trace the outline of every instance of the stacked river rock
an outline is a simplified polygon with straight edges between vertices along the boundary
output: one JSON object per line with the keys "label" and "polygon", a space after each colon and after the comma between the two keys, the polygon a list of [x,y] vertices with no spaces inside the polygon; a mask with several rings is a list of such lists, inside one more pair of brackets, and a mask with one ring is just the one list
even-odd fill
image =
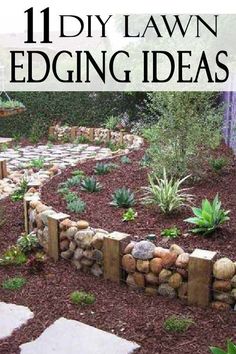
{"label": "stacked river rock", "polygon": [[229,258],[221,258],[214,263],[213,270],[214,279],[213,284],[213,294],[214,300],[211,307],[218,309],[227,309],[233,307],[236,311],[236,263],[232,262]]}
{"label": "stacked river rock", "polygon": [[66,219],[60,223],[60,245],[61,257],[65,259],[71,260],[75,267],[79,270],[81,270],[87,273],[90,273],[98,277],[103,274],[103,241],[105,236],[109,233],[101,229],[94,229],[89,226],[88,222],[81,220],[77,222],[71,221],[70,219]]}
{"label": "stacked river rock", "polygon": [[185,253],[183,249],[177,245],[172,245],[169,250],[161,247],[156,247],[151,241],[141,241],[136,243],[132,242],[125,248],[122,260],[122,267],[128,274],[126,279],[126,283],[133,288],[143,288],[147,294],[157,294],[171,298],[178,297],[183,300],[187,300],[187,289],[188,285],[187,281],[188,277],[188,273],[187,269],[189,260],[189,254]]}

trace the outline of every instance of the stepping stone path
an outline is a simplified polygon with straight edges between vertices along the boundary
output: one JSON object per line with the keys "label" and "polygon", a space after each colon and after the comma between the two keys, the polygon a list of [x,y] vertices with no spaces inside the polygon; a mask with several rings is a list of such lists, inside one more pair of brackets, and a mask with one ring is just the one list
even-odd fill
{"label": "stepping stone path", "polygon": [[0,301],[0,340],[5,338],[11,335],[13,331],[19,328],[24,324],[26,324],[28,320],[33,318],[34,314],[26,307],[18,305],[4,303]]}
{"label": "stepping stone path", "polygon": [[129,354],[134,352],[134,350],[139,348],[139,345],[133,342],[128,341],[117,336],[95,328],[74,320],[69,320],[64,318],[60,318],[49,327],[35,340],[31,342],[20,345],[21,354],[43,354],[41,353],[50,354],[103,354]]}
{"label": "stepping stone path", "polygon": [[[39,181],[41,183],[50,178],[50,174],[48,171],[48,167],[55,165],[61,170],[70,166],[74,166],[80,161],[88,160],[89,158],[100,159],[112,156],[112,153],[110,149],[97,146],[92,146],[85,144],[64,144],[62,145],[47,145],[29,146],[16,149],[10,148],[4,151],[0,152],[0,159],[7,159],[7,166],[9,173],[8,177],[0,181],[0,199],[4,198],[13,192],[17,187],[24,175],[29,179],[29,182]],[[32,160],[38,159],[43,158],[45,162],[45,166],[41,171],[36,172],[31,169],[27,168]]]}

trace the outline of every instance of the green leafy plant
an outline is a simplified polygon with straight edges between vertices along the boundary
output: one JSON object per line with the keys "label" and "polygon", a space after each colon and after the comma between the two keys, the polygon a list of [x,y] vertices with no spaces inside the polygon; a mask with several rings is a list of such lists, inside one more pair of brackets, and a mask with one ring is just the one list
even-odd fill
{"label": "green leafy plant", "polygon": [[42,169],[44,167],[45,161],[43,158],[39,157],[40,158],[32,159],[29,163],[29,167],[31,168]]}
{"label": "green leafy plant", "polygon": [[65,187],[63,182],[61,185],[60,183],[58,190],[57,188],[57,193],[64,195],[68,194],[69,192],[70,194],[70,190],[66,185]]}
{"label": "green leafy plant", "polygon": [[212,203],[209,200],[205,199],[202,202],[201,208],[192,207],[192,211],[195,216],[187,219],[185,221],[192,224],[196,225],[196,227],[190,231],[194,233],[200,233],[204,235],[209,234],[213,232],[222,224],[230,219],[228,215],[229,215],[230,211],[229,210],[225,211],[226,210],[221,209],[221,202],[217,194],[214,199]]}
{"label": "green leafy plant", "polygon": [[78,185],[81,183],[82,176],[78,175],[74,175],[74,176],[70,178],[64,183],[63,182],[64,187],[66,187],[70,188]]}
{"label": "green leafy plant", "polygon": [[31,274],[36,274],[41,272],[44,270],[44,266],[47,258],[46,257],[42,252],[38,252],[35,254],[30,256],[26,264],[27,268],[28,268],[28,272]]}
{"label": "green leafy plant", "polygon": [[218,157],[220,158],[210,159],[209,164],[210,162],[210,165],[215,172],[220,172],[223,168],[227,166],[229,161],[228,160],[226,157]]}
{"label": "green leafy plant", "polygon": [[79,198],[77,194],[73,192],[68,191],[70,192],[64,195],[64,199],[65,199],[67,203],[70,203],[78,199]]}
{"label": "green leafy plant", "polygon": [[88,305],[93,304],[96,300],[96,299],[95,295],[91,293],[87,293],[83,291],[75,291],[70,294],[70,300],[73,304],[78,305]]}
{"label": "green leafy plant", "polygon": [[30,233],[32,234],[24,234],[18,238],[17,243],[17,245],[23,253],[26,253],[31,251],[39,247],[39,243],[36,234]]}
{"label": "green leafy plant", "polygon": [[97,163],[94,169],[94,173],[98,175],[103,175],[109,173],[111,170],[111,165],[108,163]]}
{"label": "green leafy plant", "polygon": [[110,149],[110,150],[114,152],[116,151],[125,149],[126,145],[125,147],[125,144],[121,144],[120,142],[120,144],[112,142],[113,141],[110,141],[106,143],[106,147]]}
{"label": "green leafy plant", "polygon": [[124,187],[117,189],[112,196],[112,202],[109,204],[116,207],[124,208],[127,208],[132,207],[135,203],[135,198],[134,194],[131,190]]}
{"label": "green leafy plant", "polygon": [[78,136],[74,141],[74,144],[87,144],[91,143],[90,139],[87,137],[83,135]]}
{"label": "green leafy plant", "polygon": [[123,213],[122,217],[122,221],[131,221],[135,220],[136,216],[137,218],[137,213],[133,208],[129,208],[126,212]]}
{"label": "green leafy plant", "polygon": [[19,265],[23,264],[27,261],[27,257],[26,256],[21,250],[18,246],[10,246],[0,257],[0,265],[4,266],[11,265]]}
{"label": "green leafy plant", "polygon": [[7,151],[8,149],[8,143],[1,143],[0,146],[0,151],[3,152]]}
{"label": "green leafy plant", "polygon": [[21,277],[12,277],[14,278],[9,278],[4,281],[3,281],[2,285],[3,289],[9,290],[13,290],[13,291],[21,289],[26,283],[26,279]]}
{"label": "green leafy plant", "polygon": [[122,156],[120,160],[122,164],[130,164],[132,162],[130,158],[127,156]]}
{"label": "green leafy plant", "polygon": [[117,126],[120,122],[120,118],[116,116],[112,116],[114,115],[107,117],[107,118],[104,125],[105,128],[111,130],[115,130]]}
{"label": "green leafy plant", "polygon": [[85,211],[86,205],[86,204],[82,199],[78,198],[70,202],[68,202],[67,207],[68,210],[75,213],[83,213]]}
{"label": "green leafy plant", "polygon": [[98,192],[100,191],[102,187],[100,183],[93,177],[87,177],[83,179],[81,183],[81,189],[90,193]]}
{"label": "green leafy plant", "polygon": [[166,331],[171,332],[179,333],[184,332],[193,324],[194,324],[194,321],[190,318],[189,318],[182,316],[172,315],[165,320],[163,326]]}
{"label": "green leafy plant", "polygon": [[176,238],[181,234],[180,230],[176,227],[172,227],[174,228],[169,228],[165,229],[161,232],[161,236],[166,237],[172,238]]}
{"label": "green leafy plant", "polygon": [[24,178],[20,181],[19,188],[12,193],[10,197],[13,202],[17,201],[22,200],[24,196],[27,191],[28,187],[28,183],[27,179]]}
{"label": "green leafy plant", "polygon": [[210,347],[211,353],[214,354],[236,354],[236,343],[235,345],[232,341],[228,340],[227,343],[227,351],[225,351],[219,348],[215,347]]}
{"label": "green leafy plant", "polygon": [[71,173],[73,176],[80,176],[78,177],[83,178],[85,176],[85,172],[82,170],[76,170]]}
{"label": "green leafy plant", "polygon": [[151,176],[151,175],[148,176],[149,182],[149,186],[141,188],[144,190],[144,194],[141,200],[144,204],[158,205],[163,213],[170,213],[179,208],[183,206],[189,205],[192,201],[193,196],[187,193],[188,188],[180,188],[184,181],[190,177],[188,176],[180,180],[180,179],[175,180],[172,178],[168,179],[165,168],[163,171],[163,177],[159,178],[155,175]]}

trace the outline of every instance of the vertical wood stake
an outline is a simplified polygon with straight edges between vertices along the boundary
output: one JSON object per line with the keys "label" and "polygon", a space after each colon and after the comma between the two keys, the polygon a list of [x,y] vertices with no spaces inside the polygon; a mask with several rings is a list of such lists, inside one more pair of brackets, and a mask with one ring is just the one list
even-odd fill
{"label": "vertical wood stake", "polygon": [[66,214],[60,213],[55,213],[54,215],[48,216],[48,255],[53,258],[54,261],[58,261],[60,249],[59,248],[59,235],[60,231],[59,230],[59,226],[60,222],[67,218],[71,217],[70,216]]}

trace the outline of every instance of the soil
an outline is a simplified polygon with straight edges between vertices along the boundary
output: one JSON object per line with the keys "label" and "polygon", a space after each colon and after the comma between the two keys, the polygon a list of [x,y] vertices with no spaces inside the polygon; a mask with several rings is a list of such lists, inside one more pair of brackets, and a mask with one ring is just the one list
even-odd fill
{"label": "soil", "polygon": [[[47,261],[44,272],[34,275],[29,275],[26,266],[10,267],[0,267],[0,285],[6,277],[23,276],[27,278],[27,284],[20,290],[15,292],[5,290],[0,286],[0,301],[4,301],[27,306],[34,312],[34,318],[18,330],[10,337],[0,341],[0,354],[19,354],[19,345],[35,339],[51,324],[60,317],[77,320],[137,342],[142,348],[136,352],[142,354],[205,354],[209,353],[209,346],[220,346],[225,349],[226,340],[230,338],[236,341],[236,323],[235,312],[231,311],[221,312],[215,310],[190,307],[177,300],[171,300],[157,296],[149,297],[141,292],[133,291],[123,285],[119,285],[76,271],[71,264],[63,260],[55,264],[51,261]],[[138,217],[135,222],[125,223],[121,221],[122,210],[116,209],[108,205],[111,199],[111,194],[115,189],[124,185],[133,189],[138,197],[140,187],[147,183],[147,171],[140,168],[138,162],[144,151],[131,153],[132,165],[125,165],[106,176],[98,177],[104,187],[103,191],[97,194],[80,193],[87,204],[87,211],[81,216],[92,222],[92,226],[103,227],[108,230],[115,230],[128,232],[133,236],[144,237],[149,233],[157,233],[157,243],[165,242],[159,236],[161,228],[177,225],[183,233],[187,232],[188,226],[181,221],[190,214],[190,210],[184,210],[171,217],[165,217],[157,210],[147,209],[137,203]],[[213,198],[218,191],[225,208],[231,209],[231,221],[211,238],[205,238],[198,236],[179,237],[175,242],[189,249],[196,247],[218,250],[223,255],[233,256],[236,243],[235,239],[236,183],[235,165],[233,165],[221,175],[211,176],[212,178],[193,185],[192,193],[196,195],[197,205],[203,197]],[[5,223],[0,228],[0,253],[16,241],[23,229],[23,211],[22,202],[13,203],[8,198],[0,202],[0,207],[4,212]],[[65,210],[65,203],[56,193],[58,184],[70,176],[71,169],[54,178],[43,189],[43,200],[59,210]],[[163,323],[165,319],[174,314],[179,314],[192,318],[194,323],[186,332],[178,334],[170,333],[164,330]],[[83,290],[96,294],[96,303],[88,306],[77,306],[70,303],[69,295],[73,290]],[[76,167],[82,169],[88,174],[92,173],[94,163],[88,162]],[[71,215],[77,219],[79,215]]]}
{"label": "soil", "polygon": [[[229,210],[231,216],[230,221],[226,223],[212,235],[205,237],[199,235],[195,235],[190,232],[191,225],[183,221],[192,215],[191,208],[185,208],[170,215],[166,215],[160,212],[159,208],[148,207],[141,204],[139,200],[143,193],[142,187],[148,185],[148,169],[140,167],[140,161],[145,152],[144,149],[129,154],[132,164],[122,164],[118,156],[111,161],[119,166],[108,174],[100,176],[96,176],[97,180],[102,184],[102,191],[95,193],[89,193],[80,190],[80,187],[73,187],[72,190],[78,194],[86,204],[86,209],[84,213],[78,214],[72,213],[66,209],[67,203],[57,191],[60,183],[64,182],[71,177],[71,172],[77,169],[83,170],[87,176],[94,175],[94,169],[96,162],[92,160],[83,163],[79,163],[76,167],[65,170],[59,175],[55,177],[42,188],[42,199],[47,205],[51,205],[55,210],[69,213],[73,220],[84,219],[90,222],[92,227],[103,228],[108,231],[118,231],[130,234],[132,239],[145,239],[148,234],[156,234],[156,243],[161,246],[166,247],[173,243],[177,243],[184,248],[186,252],[191,252],[196,248],[200,248],[217,251],[219,256],[228,256],[235,260],[236,238],[236,199],[236,165],[229,149],[223,143],[221,147],[216,153],[217,156],[222,155],[230,157],[230,164],[219,174],[208,170],[205,178],[198,182],[188,182],[189,193],[194,195],[194,204],[199,207],[203,198],[207,198],[212,200],[215,196],[218,193],[224,209]],[[110,205],[112,195],[116,189],[124,186],[129,188],[135,193],[136,201],[134,208],[138,214],[137,218],[133,221],[127,222],[122,222],[122,216],[125,210]],[[175,226],[181,230],[181,236],[174,239],[168,239],[161,236],[161,230]],[[104,162],[108,162],[112,160],[104,160]]]}

